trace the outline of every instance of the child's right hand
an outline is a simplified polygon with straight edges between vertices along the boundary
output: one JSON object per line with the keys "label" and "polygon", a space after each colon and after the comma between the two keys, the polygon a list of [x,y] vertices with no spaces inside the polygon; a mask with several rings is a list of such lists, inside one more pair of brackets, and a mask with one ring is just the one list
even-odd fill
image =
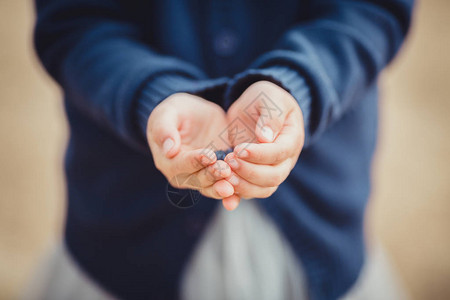
{"label": "child's right hand", "polygon": [[[177,188],[188,188],[198,190],[204,195],[211,198],[220,199],[234,195],[234,187],[224,179],[231,175],[231,168],[223,161],[218,161],[212,149],[208,149],[212,142],[217,149],[226,149],[227,145],[219,136],[227,140],[227,132],[222,132],[227,126],[225,114],[221,107],[211,102],[196,96],[184,93],[178,93],[172,95],[164,100],[152,111],[147,124],[147,138],[155,164],[156,168],[161,171],[173,186]],[[195,180],[190,179],[195,175]]]}

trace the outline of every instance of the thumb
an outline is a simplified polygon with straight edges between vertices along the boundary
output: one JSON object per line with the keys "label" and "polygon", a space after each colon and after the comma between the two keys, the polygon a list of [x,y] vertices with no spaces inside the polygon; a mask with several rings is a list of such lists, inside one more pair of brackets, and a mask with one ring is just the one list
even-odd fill
{"label": "thumb", "polygon": [[159,114],[154,120],[153,125],[149,125],[150,134],[159,149],[166,158],[171,158],[178,154],[180,150],[181,145],[181,141],[180,134],[178,128],[179,122],[179,118],[177,114],[173,111],[166,111],[162,112],[155,112]]}
{"label": "thumb", "polygon": [[272,116],[274,117],[268,117],[270,116],[261,113],[256,124],[255,134],[259,142],[266,143],[273,142],[281,131],[284,121],[284,114],[278,117]]}

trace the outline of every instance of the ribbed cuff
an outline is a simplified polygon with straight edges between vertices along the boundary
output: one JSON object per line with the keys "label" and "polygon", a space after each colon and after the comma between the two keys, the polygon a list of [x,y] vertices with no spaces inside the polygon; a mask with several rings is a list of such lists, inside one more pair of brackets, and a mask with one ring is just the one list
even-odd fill
{"label": "ribbed cuff", "polygon": [[304,78],[295,71],[287,67],[281,66],[272,66],[267,68],[257,69],[250,69],[235,76],[232,81],[230,81],[229,86],[225,94],[225,109],[228,109],[235,100],[252,84],[258,81],[264,80],[269,81],[280,86],[292,95],[298,103],[303,114],[305,133],[305,146],[308,143],[310,135],[310,127],[311,97],[310,90]]}
{"label": "ribbed cuff", "polygon": [[197,80],[177,74],[164,74],[166,75],[161,75],[151,80],[143,87],[137,102],[137,120],[139,128],[143,136],[146,136],[148,118],[155,107],[166,98],[175,93],[179,93],[183,92],[201,96],[208,100],[215,102],[222,102],[222,96],[228,80],[227,78],[222,78],[206,80]]}

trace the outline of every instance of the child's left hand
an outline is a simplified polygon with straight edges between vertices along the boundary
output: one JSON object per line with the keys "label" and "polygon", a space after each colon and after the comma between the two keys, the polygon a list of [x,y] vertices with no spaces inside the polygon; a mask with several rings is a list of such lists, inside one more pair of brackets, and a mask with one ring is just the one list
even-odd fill
{"label": "child's left hand", "polygon": [[[252,143],[240,143],[239,139],[232,140],[234,146],[236,146],[233,153],[228,154],[225,160],[232,169],[232,173],[226,180],[234,186],[235,194],[222,200],[226,209],[233,210],[238,206],[241,198],[266,198],[273,194],[281,183],[287,178],[297,161],[304,143],[304,126],[303,115],[297,101],[284,89],[268,81],[259,81],[249,86],[230,108],[227,114],[229,124],[235,120],[239,120],[241,138],[254,139]],[[233,136],[233,132],[229,132],[229,137]],[[248,132],[250,127],[254,132]]]}

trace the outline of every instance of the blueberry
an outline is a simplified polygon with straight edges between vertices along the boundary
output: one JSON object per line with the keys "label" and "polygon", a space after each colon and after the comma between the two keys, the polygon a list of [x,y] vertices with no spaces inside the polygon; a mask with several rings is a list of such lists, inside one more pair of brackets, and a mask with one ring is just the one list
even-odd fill
{"label": "blueberry", "polygon": [[226,151],[221,150],[215,151],[215,154],[217,158],[217,160],[224,160],[226,156],[227,155],[232,152],[233,152],[233,149],[229,148],[231,149],[224,150]]}
{"label": "blueberry", "polygon": [[215,154],[217,158],[217,160],[224,160],[226,156],[226,155],[225,151],[219,150],[215,152]]}

